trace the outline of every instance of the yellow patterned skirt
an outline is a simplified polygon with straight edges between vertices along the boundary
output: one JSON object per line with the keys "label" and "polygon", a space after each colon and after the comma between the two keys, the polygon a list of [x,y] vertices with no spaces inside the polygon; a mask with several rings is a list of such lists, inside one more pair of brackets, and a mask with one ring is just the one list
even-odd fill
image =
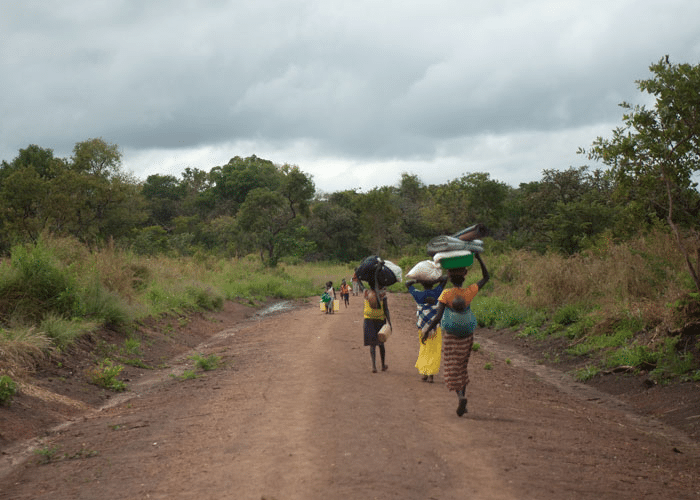
{"label": "yellow patterned skirt", "polygon": [[436,335],[432,338],[427,339],[425,345],[420,342],[422,334],[421,330],[418,330],[419,346],[420,346],[418,358],[415,365],[421,375],[436,375],[440,369],[441,358],[442,336],[441,328],[437,325],[436,330]]}

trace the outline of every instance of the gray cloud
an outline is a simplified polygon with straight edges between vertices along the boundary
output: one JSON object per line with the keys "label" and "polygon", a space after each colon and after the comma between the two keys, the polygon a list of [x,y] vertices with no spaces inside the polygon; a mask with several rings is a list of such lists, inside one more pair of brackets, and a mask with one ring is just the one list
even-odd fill
{"label": "gray cloud", "polygon": [[297,0],[213,1],[206,2],[125,0],[106,3],[70,0],[57,3],[0,1],[0,85],[0,159],[9,160],[30,143],[53,149],[60,156],[68,156],[76,142],[98,136],[123,148],[125,166],[141,178],[152,173],[179,174],[187,165],[207,170],[235,156],[254,154],[281,163],[291,163],[314,175],[318,187],[327,191],[397,183],[402,171],[413,171],[427,183],[443,182],[469,171],[489,171],[493,178],[511,183],[539,179],[543,168],[565,168],[583,161],[574,152],[620,122],[619,102],[640,100],[634,81],[648,77],[648,66],[668,53],[675,62],[699,63],[700,43],[695,22],[700,16],[700,3],[691,0],[655,1],[520,1],[354,2]]}

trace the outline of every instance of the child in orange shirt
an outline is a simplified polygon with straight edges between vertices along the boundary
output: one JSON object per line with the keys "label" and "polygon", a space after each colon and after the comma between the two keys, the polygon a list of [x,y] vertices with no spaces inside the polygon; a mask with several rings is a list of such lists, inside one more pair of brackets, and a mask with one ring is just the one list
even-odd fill
{"label": "child in orange shirt", "polygon": [[343,277],[340,288],[340,293],[341,297],[343,300],[346,308],[348,307],[349,303],[349,297],[350,289],[344,278]]}

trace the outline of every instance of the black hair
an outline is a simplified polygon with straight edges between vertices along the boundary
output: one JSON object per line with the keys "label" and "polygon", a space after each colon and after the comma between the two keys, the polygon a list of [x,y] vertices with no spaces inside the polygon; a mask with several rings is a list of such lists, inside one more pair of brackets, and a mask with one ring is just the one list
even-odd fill
{"label": "black hair", "polygon": [[465,274],[450,273],[449,278],[452,283],[456,286],[459,287],[463,284],[465,280]]}

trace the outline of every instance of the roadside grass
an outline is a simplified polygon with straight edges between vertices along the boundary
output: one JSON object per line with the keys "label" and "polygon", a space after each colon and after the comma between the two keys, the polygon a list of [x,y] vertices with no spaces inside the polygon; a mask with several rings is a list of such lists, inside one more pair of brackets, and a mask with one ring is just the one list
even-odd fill
{"label": "roadside grass", "polygon": [[17,384],[12,378],[7,375],[2,375],[0,378],[0,406],[4,405],[9,406],[13,398],[17,391]]}
{"label": "roadside grass", "polygon": [[[324,282],[331,280],[338,285],[343,278],[349,281],[353,272],[352,265],[331,263],[293,264],[280,263],[276,268],[265,268],[255,256],[227,259],[199,255],[195,257],[139,256],[111,245],[91,251],[75,240],[68,238],[42,238],[37,244],[13,247],[10,258],[0,260],[0,373],[23,375],[30,372],[38,357],[64,350],[86,333],[104,328],[127,333],[134,322],[149,317],[184,316],[193,311],[208,311],[221,309],[225,300],[234,300],[254,306],[269,298],[298,299],[320,295]],[[112,353],[121,363],[148,368],[135,353]]]}
{"label": "roadside grass", "polygon": [[[355,263],[281,261],[275,269],[263,266],[255,255],[232,259],[199,253],[191,257],[141,256],[111,245],[91,250],[73,239],[42,237],[36,244],[13,247],[10,257],[0,261],[0,373],[16,377],[30,371],[37,357],[64,350],[86,333],[106,328],[128,334],[134,322],[150,317],[184,318],[191,312],[219,310],[227,299],[256,306],[269,298],[292,300],[319,296],[327,280],[338,286],[342,279],[351,280]],[[603,236],[591,250],[569,257],[516,250],[505,253],[484,254],[492,279],[471,304],[481,327],[512,330],[516,336],[538,340],[556,338],[567,342],[564,354],[587,361],[584,377],[619,366],[650,370],[659,381],[700,378],[700,340],[691,331],[681,343],[682,327],[694,313],[700,321],[700,299],[684,269],[686,263],[669,234],[656,230],[621,244]],[[128,337],[123,345],[105,349],[104,356],[117,364],[97,367],[97,371],[109,373],[124,364],[145,367],[135,340]],[[407,271],[426,256],[408,255],[389,258]],[[476,264],[466,281],[467,285],[481,278]],[[393,292],[406,293],[405,284],[399,283],[389,288]]]}
{"label": "roadside grass", "polygon": [[580,380],[588,380],[596,375],[618,369],[635,372],[646,370],[653,381],[664,383],[674,380],[692,380],[700,378],[700,338],[691,331],[684,335],[682,326],[699,320],[700,300],[687,273],[684,258],[670,235],[663,231],[653,231],[620,245],[602,237],[592,250],[566,258],[555,254],[540,255],[524,251],[515,251],[486,257],[492,280],[475,299],[472,307],[482,326],[512,329],[515,336],[543,341],[553,337],[568,340],[565,355],[588,360],[585,367],[575,371],[574,376]]}

